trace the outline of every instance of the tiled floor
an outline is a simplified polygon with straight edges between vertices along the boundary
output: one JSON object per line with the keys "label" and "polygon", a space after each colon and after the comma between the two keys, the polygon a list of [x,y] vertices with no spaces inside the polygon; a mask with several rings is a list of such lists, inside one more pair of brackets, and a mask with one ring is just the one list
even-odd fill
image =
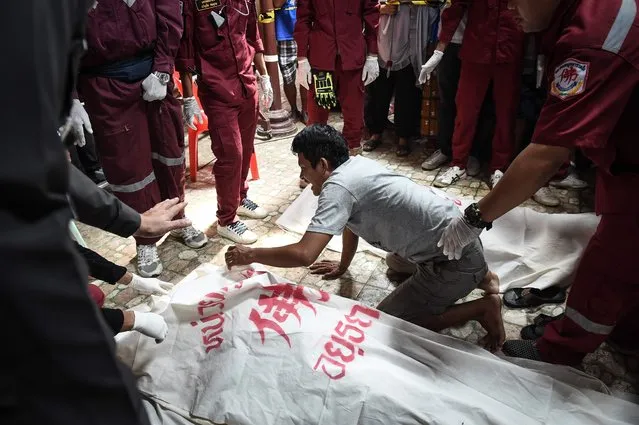
{"label": "tiled floor", "polygon": [[[223,255],[229,242],[218,237],[215,228],[216,195],[210,164],[212,157],[208,137],[200,140],[200,169],[197,183],[187,183],[187,214],[198,228],[205,230],[211,241],[203,248],[195,252],[168,236],[160,245],[159,252],[164,264],[162,279],[176,283],[201,264],[208,263],[223,265]],[[275,246],[295,241],[296,237],[281,230],[274,224],[277,218],[299,194],[298,181],[299,171],[295,157],[290,150],[291,138],[257,143],[256,149],[261,179],[250,183],[249,197],[272,212],[266,220],[250,220],[246,222],[260,237],[258,246]],[[284,269],[273,268],[273,272],[295,281],[360,301],[371,306],[378,304],[397,285],[388,279],[384,262],[378,257],[365,253],[358,253],[348,273],[339,279],[325,282],[304,268]],[[639,358],[624,357],[603,346],[594,355],[589,355],[584,363],[585,370],[598,377],[618,393],[639,393]],[[411,156],[397,159],[389,140],[375,152],[367,154],[395,171],[406,175],[423,185],[431,184],[441,170],[429,172],[421,170],[420,164],[433,149],[425,144],[415,145]],[[80,224],[81,230],[89,246],[108,258],[134,271],[135,244],[132,238],[124,239]],[[538,211],[556,213],[571,213],[592,211],[592,190],[577,192],[552,189],[561,200],[561,206],[554,208],[543,207],[531,200],[523,204]],[[557,315],[564,307],[547,306],[542,308],[522,311],[503,309],[508,338],[517,338],[521,327],[527,324],[540,312]],[[145,302],[145,298],[129,289],[102,284],[102,288],[107,294],[107,306],[127,308]],[[479,199],[489,191],[485,179],[464,178],[447,190],[453,194]],[[475,343],[484,333],[478,323],[473,322],[463,327],[444,332]],[[339,259],[338,253],[326,251],[322,258]],[[340,128],[339,115],[332,115],[332,122]],[[480,293],[472,293],[468,299],[478,298]]]}

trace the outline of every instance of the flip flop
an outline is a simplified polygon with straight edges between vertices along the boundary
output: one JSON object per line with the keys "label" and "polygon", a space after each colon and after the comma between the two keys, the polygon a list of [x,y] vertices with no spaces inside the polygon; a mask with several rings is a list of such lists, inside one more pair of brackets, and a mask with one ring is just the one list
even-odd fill
{"label": "flip flop", "polygon": [[521,329],[520,334],[521,338],[525,340],[535,340],[539,338],[543,335],[545,327],[548,324],[563,317],[563,313],[555,317],[544,314],[539,315],[533,319],[533,324],[526,326]]}
{"label": "flip flop", "polygon": [[363,146],[363,150],[367,152],[369,152],[373,151],[379,147],[382,143],[382,139],[381,138],[379,139],[370,139],[364,142]]}
{"label": "flip flop", "polygon": [[553,287],[542,290],[531,288],[519,288],[507,290],[504,294],[503,299],[506,306],[510,308],[525,308],[536,307],[545,304],[560,304],[564,302],[566,298],[566,291],[564,288],[554,287]]}
{"label": "flip flop", "polygon": [[411,152],[410,146],[407,144],[405,145],[398,145],[396,150],[396,154],[399,158],[400,157],[408,156]]}

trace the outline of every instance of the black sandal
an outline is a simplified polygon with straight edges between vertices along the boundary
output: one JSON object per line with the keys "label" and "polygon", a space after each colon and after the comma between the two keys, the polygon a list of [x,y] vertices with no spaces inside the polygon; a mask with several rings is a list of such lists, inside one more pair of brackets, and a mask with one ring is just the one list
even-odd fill
{"label": "black sandal", "polygon": [[510,308],[527,308],[536,307],[545,304],[562,304],[566,299],[566,290],[563,288],[555,287],[552,287],[542,290],[531,288],[519,288],[507,290],[504,294],[503,299],[505,305]]}
{"label": "black sandal", "polygon": [[377,139],[372,139],[372,138],[364,142],[363,147],[363,151],[368,152],[374,151],[376,149],[382,144],[382,140],[381,138]]}
{"label": "black sandal", "polygon": [[535,340],[539,338],[543,335],[545,327],[550,323],[557,320],[562,319],[564,315],[563,313],[555,317],[544,314],[539,315],[533,319],[533,324],[525,326],[521,329],[520,334],[521,338],[525,340]]}
{"label": "black sandal", "polygon": [[407,156],[411,153],[411,149],[409,144],[406,144],[402,145],[398,145],[396,151],[396,155],[399,157],[403,157]]}

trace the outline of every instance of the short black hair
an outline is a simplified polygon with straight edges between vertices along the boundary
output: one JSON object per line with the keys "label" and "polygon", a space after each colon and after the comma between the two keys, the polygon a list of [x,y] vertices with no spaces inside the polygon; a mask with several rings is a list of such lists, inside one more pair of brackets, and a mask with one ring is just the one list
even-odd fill
{"label": "short black hair", "polygon": [[312,167],[315,167],[321,158],[325,158],[333,170],[346,162],[349,158],[349,150],[346,142],[341,133],[331,126],[322,124],[314,124],[302,130],[293,140],[291,150],[296,154],[303,154],[306,159],[310,162]]}

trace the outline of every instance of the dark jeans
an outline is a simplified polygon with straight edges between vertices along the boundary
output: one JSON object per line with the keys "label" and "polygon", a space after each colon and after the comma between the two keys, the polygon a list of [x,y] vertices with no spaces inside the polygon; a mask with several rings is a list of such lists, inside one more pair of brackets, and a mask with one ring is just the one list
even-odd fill
{"label": "dark jeans", "polygon": [[128,270],[124,267],[118,265],[106,259],[97,253],[76,243],[76,247],[88,265],[89,271],[89,275],[96,279],[98,279],[110,284],[114,284],[122,278]]}
{"label": "dark jeans", "polygon": [[[461,61],[458,56],[461,44],[449,43],[437,69],[437,74],[439,90],[439,120],[438,145],[442,153],[452,159],[452,140],[455,127],[455,120],[457,111],[455,102],[461,70]],[[493,89],[489,88],[483,105],[480,114],[471,154],[471,155],[486,163],[490,159],[491,145],[495,124],[495,115],[494,104],[491,93]]]}
{"label": "dark jeans", "polygon": [[397,137],[408,138],[420,135],[419,125],[421,106],[421,89],[416,86],[416,78],[412,66],[410,65],[398,71],[391,71],[390,76],[385,69],[380,69],[380,76],[367,87],[367,93],[365,103],[365,125],[371,134],[381,134],[387,122],[389,107],[393,94],[395,94],[395,128]]}

